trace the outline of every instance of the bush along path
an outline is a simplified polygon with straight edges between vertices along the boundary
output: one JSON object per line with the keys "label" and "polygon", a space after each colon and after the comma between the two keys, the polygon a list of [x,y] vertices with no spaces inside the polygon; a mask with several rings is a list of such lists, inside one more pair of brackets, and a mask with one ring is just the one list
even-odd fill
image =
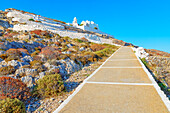
{"label": "bush along path", "polygon": [[135,112],[140,112],[169,113],[170,109],[170,103],[168,99],[160,89],[156,82],[155,82],[153,78],[145,67],[140,60],[134,53],[131,48],[127,47],[122,47],[116,52],[103,64],[92,74],[76,89],[74,93],[70,96],[58,107],[54,113],[58,113],[58,112],[62,113],[79,112],[86,112],[90,113],[95,112],[130,112],[128,113]]}

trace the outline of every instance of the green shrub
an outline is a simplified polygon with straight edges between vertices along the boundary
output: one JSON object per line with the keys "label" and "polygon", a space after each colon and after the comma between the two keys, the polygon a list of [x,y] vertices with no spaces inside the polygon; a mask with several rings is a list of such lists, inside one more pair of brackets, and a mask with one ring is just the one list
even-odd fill
{"label": "green shrub", "polygon": [[115,51],[114,50],[110,48],[106,48],[102,50],[102,51],[107,54],[111,54]]}
{"label": "green shrub", "polygon": [[118,48],[114,45],[112,45],[104,43],[103,45],[108,48],[116,49]]}
{"label": "green shrub", "polygon": [[96,54],[96,55],[100,57],[106,56],[106,54],[102,51],[98,51],[94,53]]}
{"label": "green shrub", "polygon": [[60,74],[53,74],[51,75],[47,75],[43,77],[44,78],[38,80],[37,85],[38,85],[37,89],[40,95],[45,96],[43,97],[48,97],[57,95],[61,93],[63,91],[65,91],[65,89],[63,81]]}
{"label": "green shrub", "polygon": [[83,41],[79,39],[76,38],[72,40],[76,41],[74,42],[82,43]]}
{"label": "green shrub", "polygon": [[106,54],[111,54],[115,51],[113,49],[109,48],[104,48],[103,50],[97,51],[94,53],[96,54],[100,57],[103,57],[108,55]]}
{"label": "green shrub", "polygon": [[145,58],[142,58],[141,60],[145,66],[149,68],[150,66],[147,62]]}
{"label": "green shrub", "polygon": [[3,113],[26,113],[25,107],[24,103],[16,98],[14,99],[7,98],[0,101],[0,112]]}
{"label": "green shrub", "polygon": [[65,40],[69,40],[71,38],[67,36],[66,36],[62,38]]}
{"label": "green shrub", "polygon": [[29,21],[36,21],[34,19],[30,18]]}

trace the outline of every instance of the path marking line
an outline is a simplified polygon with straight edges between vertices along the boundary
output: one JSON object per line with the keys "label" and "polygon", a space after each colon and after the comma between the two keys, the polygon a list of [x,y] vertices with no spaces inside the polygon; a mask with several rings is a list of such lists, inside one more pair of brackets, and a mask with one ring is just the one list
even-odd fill
{"label": "path marking line", "polygon": [[143,68],[141,67],[100,67],[103,68]]}
{"label": "path marking line", "polygon": [[105,84],[118,85],[147,85],[152,86],[156,84],[144,83],[123,83],[117,82],[119,83],[115,82],[98,82],[88,81],[85,83],[98,84]]}
{"label": "path marking line", "polygon": [[81,83],[69,97],[65,100],[64,101],[53,113],[58,113],[67,103],[68,105],[68,103],[80,90],[85,84],[89,78],[90,79],[93,75],[95,75],[96,72],[109,60],[113,55],[117,53],[117,51],[118,51],[123,47],[121,46],[118,50],[113,53],[104,63],[103,61],[103,64],[98,68],[88,77],[82,82],[84,83]]}
{"label": "path marking line", "polygon": [[135,60],[139,60],[137,59],[111,59],[108,61],[126,61]]}
{"label": "path marking line", "polygon": [[[154,79],[150,72],[149,71],[142,62],[139,57],[135,54],[137,58],[142,66],[144,71],[145,71],[152,83],[155,84],[154,86],[156,90],[160,96],[162,100],[166,106],[169,111],[170,111],[170,102],[168,98],[167,96],[166,98],[166,96],[162,90],[160,88],[157,83]],[[133,51],[132,47],[131,48]]]}

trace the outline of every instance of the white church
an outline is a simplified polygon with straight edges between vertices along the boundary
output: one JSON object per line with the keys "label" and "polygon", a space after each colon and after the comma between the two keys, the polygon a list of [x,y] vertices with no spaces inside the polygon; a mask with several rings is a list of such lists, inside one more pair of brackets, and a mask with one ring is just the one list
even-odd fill
{"label": "white church", "polygon": [[73,27],[80,28],[80,29],[94,32],[100,33],[104,34],[99,30],[98,24],[96,24],[92,21],[87,21],[89,20],[83,21],[82,21],[80,25],[77,23],[77,19],[75,16],[74,19],[72,23],[67,23],[68,25],[72,25]]}

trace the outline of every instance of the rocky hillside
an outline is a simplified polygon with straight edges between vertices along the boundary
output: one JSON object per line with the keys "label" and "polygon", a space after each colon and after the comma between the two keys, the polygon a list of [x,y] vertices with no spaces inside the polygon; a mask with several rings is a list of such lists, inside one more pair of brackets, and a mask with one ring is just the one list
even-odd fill
{"label": "rocky hillside", "polygon": [[[137,55],[142,58],[148,57],[148,55],[143,48],[139,48],[130,43],[115,39],[114,37],[108,34],[104,33],[98,33],[90,31],[83,30],[79,28],[69,25],[62,21],[45,17],[24,11],[13,9],[11,8],[4,11],[0,11],[0,87],[0,112],[7,112],[5,107],[1,105],[4,104],[8,105],[8,107],[17,109],[18,112],[25,112],[25,111],[30,113],[35,112],[51,112],[63,102],[63,100],[67,98],[82,81],[90,75],[97,67],[101,65],[103,61],[121,46],[132,46]],[[153,68],[153,72],[158,72],[158,79],[160,76],[160,81],[164,83],[169,84],[168,78],[169,74],[169,59],[165,58],[153,57],[155,55],[153,51],[149,50],[145,50],[153,56],[149,56],[148,60],[150,64]],[[163,53],[167,57],[169,56],[162,52],[158,52],[160,57]],[[10,104],[14,102],[19,104],[16,105]]]}
{"label": "rocky hillside", "polygon": [[162,51],[151,49],[146,49],[146,52],[149,53],[149,56],[147,57],[146,64],[149,69],[153,72],[155,78],[159,85],[169,98],[170,100],[170,54]]}
{"label": "rocky hillside", "polygon": [[165,52],[153,49],[146,49],[145,51],[151,55],[149,56],[155,56],[166,57],[170,57],[170,53]]}
{"label": "rocky hillside", "polygon": [[[101,64],[101,62],[119,48],[116,44],[112,43],[112,37],[88,31],[83,31],[80,29],[69,26],[64,23],[64,22],[47,18],[30,13],[13,9],[8,9],[2,12],[0,24],[1,28],[0,43],[0,112],[7,112],[7,107],[1,106],[2,105],[7,103],[8,107],[17,109],[18,112],[35,112],[39,111],[47,112],[45,111],[51,112],[69,95],[70,95],[73,90]],[[49,100],[56,100],[53,105],[44,107],[42,103],[48,104],[47,98],[52,98]],[[11,104],[12,102],[17,103],[17,105]]]}

